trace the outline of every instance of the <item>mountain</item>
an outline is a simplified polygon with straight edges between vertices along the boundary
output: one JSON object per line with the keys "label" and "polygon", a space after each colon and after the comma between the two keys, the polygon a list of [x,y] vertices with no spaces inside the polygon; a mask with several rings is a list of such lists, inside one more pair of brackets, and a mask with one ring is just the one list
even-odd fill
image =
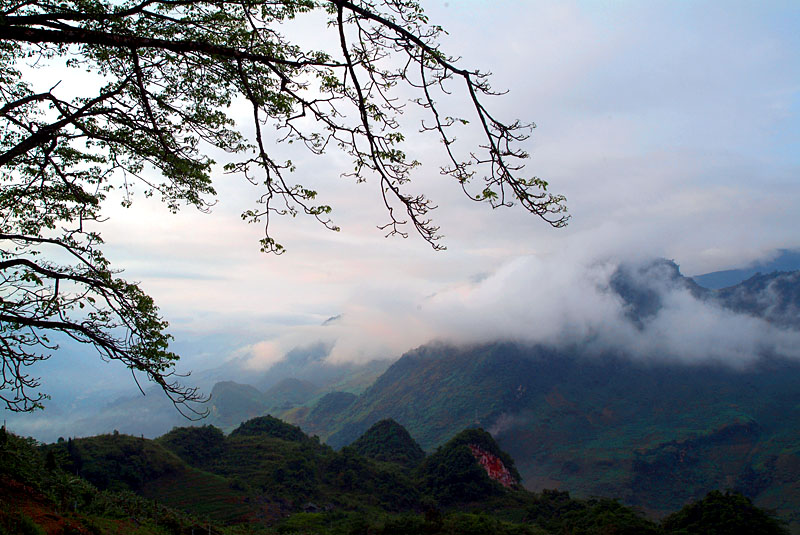
{"label": "mountain", "polygon": [[647,321],[657,315],[663,307],[664,296],[671,291],[680,290],[688,291],[694,298],[707,299],[711,297],[712,293],[699,286],[691,279],[684,277],[680,272],[679,266],[672,261],[664,259],[656,259],[651,261],[634,264],[622,263],[615,270],[609,279],[609,291],[614,293],[623,303],[623,310],[627,319],[641,329]]}
{"label": "mountain", "polygon": [[693,280],[702,287],[710,289],[718,289],[733,286],[757,274],[764,273],[796,271],[800,269],[800,250],[779,249],[775,257],[769,260],[758,261],[745,268],[725,270],[693,276]]}
{"label": "mountain", "polygon": [[[727,365],[721,360],[700,359],[690,363],[670,356],[632,352],[633,347],[595,346],[591,337],[560,345],[499,342],[463,346],[434,343],[407,352],[354,401],[329,419],[327,428],[314,430],[335,448],[350,444],[371,425],[390,417],[406,428],[428,452],[465,427],[482,426],[514,457],[527,489],[562,488],[586,496],[601,495],[621,497],[625,502],[659,514],[701,498],[713,488],[732,488],[744,492],[762,506],[774,508],[800,526],[800,432],[792,422],[800,421],[797,387],[800,382],[800,362],[769,351],[752,357],[747,364]],[[674,261],[659,260],[619,266],[609,279],[609,289],[620,301],[627,321],[642,332],[679,296],[701,305],[755,317],[778,329],[797,329],[800,324],[800,272],[757,275],[731,288],[710,291],[682,275]]]}
{"label": "mountain", "polygon": [[[145,395],[138,393],[118,398],[103,404],[90,411],[81,411],[64,416],[58,427],[60,428],[59,435],[88,436],[116,431],[133,435],[157,436],[176,426],[184,425],[186,418],[176,411],[172,403],[159,387],[154,386],[145,390]],[[46,411],[41,416],[47,418]]]}
{"label": "mountain", "polygon": [[498,343],[456,348],[441,344],[422,347],[403,356],[343,413],[334,422],[326,441],[337,448],[350,443],[374,422],[391,417],[408,429],[428,451],[443,443],[459,429],[477,424],[491,431],[501,447],[512,455],[526,487],[535,491],[547,488],[569,489],[581,496],[614,496],[656,513],[674,510],[716,488],[735,488],[754,498],[757,504],[775,509],[797,521],[800,499],[800,433],[794,422],[800,421],[797,387],[800,382],[800,364],[794,361],[766,358],[743,370],[712,363],[690,365],[633,359],[615,354],[583,355],[578,347],[568,351],[540,346]]}
{"label": "mountain", "polygon": [[724,306],[734,311],[762,318],[778,326],[795,329],[800,329],[800,270],[791,272],[775,272],[767,274],[756,274],[737,285],[721,289],[715,292],[715,298]]}
{"label": "mountain", "polygon": [[[423,448],[428,450],[443,443],[463,428],[485,423],[495,412],[513,405],[517,392],[507,386],[519,378],[518,364],[525,361],[511,355],[514,351],[513,347],[487,346],[462,348],[441,344],[430,344],[407,353],[396,362],[346,410],[331,421],[327,433],[321,436],[334,448],[350,444],[372,425],[382,419],[391,418],[410,431]],[[492,358],[496,351],[504,352],[502,358]],[[474,353],[482,355],[476,359]]]}
{"label": "mountain", "polygon": [[416,443],[406,429],[390,418],[378,422],[372,426],[354,442],[350,446],[359,454],[376,460],[397,463],[409,468],[415,467],[425,458],[425,454],[421,447]]}
{"label": "mountain", "polygon": [[484,501],[488,497],[500,495],[519,485],[520,477],[510,456],[501,450],[490,434],[481,429],[468,429],[458,434],[425,459],[419,469],[422,488],[440,503],[448,505]]}
{"label": "mountain", "polygon": [[223,428],[233,427],[248,419],[261,415],[268,410],[269,405],[264,399],[264,394],[251,385],[241,384],[231,381],[223,381],[215,384],[212,389],[209,404],[209,421]]}
{"label": "mountain", "polygon": [[[258,372],[247,368],[240,358],[227,361],[226,366],[193,374],[188,381],[204,385],[204,392],[211,394],[207,404],[194,407],[199,411],[209,409],[209,416],[196,425],[212,424],[228,431],[250,418],[268,413],[281,414],[303,408],[303,404],[311,405],[330,391],[342,391],[351,396],[362,392],[390,365],[390,361],[373,361],[362,364],[334,364],[326,362],[327,346],[319,344],[303,349],[295,349],[287,353],[285,360],[267,371]],[[131,384],[127,384],[128,394],[120,395],[119,391],[110,392],[103,390],[89,394],[79,400],[64,404],[58,403],[48,404],[46,410],[30,414],[4,413],[10,428],[44,441],[52,441],[65,436],[89,436],[117,431],[133,435],[154,438],[167,432],[172,428],[190,424],[190,420],[181,415],[159,387],[146,388],[143,395]]]}
{"label": "mountain", "polygon": [[263,397],[268,407],[274,410],[286,410],[307,402],[314,397],[321,388],[310,381],[290,377],[282,380],[268,389],[264,394]]}
{"label": "mountain", "polygon": [[[312,383],[318,387],[339,390],[348,390],[352,388],[359,391],[385,370],[389,363],[385,361],[373,361],[361,364],[349,363],[332,363],[327,360],[331,349],[329,344],[316,343],[294,348],[285,354],[284,358],[270,366],[267,370],[259,373],[242,364],[235,373],[247,378],[241,381],[251,384],[262,391],[267,392],[282,381],[289,378],[293,378]],[[344,389],[345,384],[350,386]]]}
{"label": "mountain", "polygon": [[304,418],[304,424],[314,427],[314,426],[321,427],[325,425],[329,420],[345,410],[359,397],[351,392],[334,391],[326,394],[315,403],[313,407]]}
{"label": "mountain", "polygon": [[[736,313],[745,314],[765,320],[774,325],[785,328],[800,329],[800,271],[776,271],[765,274],[758,273],[731,286],[714,290],[710,290],[696,283],[694,279],[683,276],[678,265],[669,260],[659,259],[637,264],[621,264],[610,277],[608,288],[622,300],[626,317],[639,328],[661,311],[667,294],[676,291],[686,291],[695,299],[722,307]],[[800,261],[800,251],[796,256]]]}
{"label": "mountain", "polygon": [[[712,291],[683,276],[674,261],[619,264],[602,290],[615,305],[615,317],[593,330],[560,342],[525,343],[505,340],[477,344],[433,343],[411,350],[389,366],[336,368],[324,361],[325,347],[298,352],[272,376],[252,374],[253,385],[230,381],[216,383],[212,400],[214,422],[228,431],[253,416],[258,417],[228,436],[214,428],[175,429],[145,448],[138,425],[157,435],[174,426],[153,406],[139,412],[128,402],[111,403],[102,414],[104,424],[139,437],[98,439],[114,461],[105,472],[131,475],[126,488],[179,503],[178,489],[205,480],[240,508],[239,517],[255,514],[262,506],[278,517],[309,505],[344,509],[361,505],[395,511],[423,510],[429,501],[467,506],[455,499],[465,491],[483,504],[518,500],[514,489],[497,493],[487,468],[516,477],[499,452],[508,452],[522,484],[543,500],[530,510],[558,511],[575,503],[559,494],[568,491],[579,497],[610,496],[659,516],[671,512],[718,489],[733,489],[751,497],[757,506],[774,509],[800,530],[800,443],[798,391],[800,363],[772,348],[731,365],[701,357],[681,360],[639,344],[644,337],[609,345],[621,321],[633,335],[666,336],[662,315],[690,312],[697,306],[720,316],[749,315],[745,324],[770,336],[792,340],[800,322],[800,274],[796,272],[755,275],[732,287]],[[466,428],[488,430],[497,447],[446,446]],[[412,448],[400,434],[401,428],[431,456],[419,463],[398,464],[390,454],[396,448],[407,456]],[[127,456],[143,463],[152,456],[163,466],[139,481],[133,476],[139,468],[118,464]],[[448,474],[467,478],[467,489],[447,491]],[[316,370],[308,376],[279,376],[291,370]],[[596,502],[597,514],[614,509],[612,503]],[[92,459],[91,442],[74,441]],[[293,427],[263,414],[289,419]],[[315,531],[298,525],[287,531]],[[692,304],[683,310],[675,302]]]}

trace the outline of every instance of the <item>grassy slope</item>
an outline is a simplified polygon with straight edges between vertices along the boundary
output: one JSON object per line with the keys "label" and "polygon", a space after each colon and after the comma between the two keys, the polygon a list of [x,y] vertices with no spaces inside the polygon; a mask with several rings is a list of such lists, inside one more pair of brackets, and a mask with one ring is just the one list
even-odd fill
{"label": "grassy slope", "polygon": [[65,459],[65,468],[79,474],[101,490],[128,490],[156,500],[167,506],[185,510],[220,523],[229,523],[238,519],[246,519],[258,515],[259,511],[248,499],[247,493],[235,485],[232,481],[190,466],[179,457],[156,441],[122,434],[114,434],[71,440],[53,446],[54,452]]}
{"label": "grassy slope", "polygon": [[[127,491],[99,490],[85,479],[75,475],[70,460],[59,446],[42,447],[31,439],[23,439],[0,429],[0,535],[173,535],[193,532],[220,535],[227,530],[209,522],[208,517],[198,518]],[[85,458],[89,460],[88,451],[110,450],[115,448],[102,448],[95,442],[87,451]],[[154,464],[164,468],[165,457],[160,460],[153,459]],[[98,442],[107,442],[105,436]],[[207,481],[197,481],[202,486]]]}

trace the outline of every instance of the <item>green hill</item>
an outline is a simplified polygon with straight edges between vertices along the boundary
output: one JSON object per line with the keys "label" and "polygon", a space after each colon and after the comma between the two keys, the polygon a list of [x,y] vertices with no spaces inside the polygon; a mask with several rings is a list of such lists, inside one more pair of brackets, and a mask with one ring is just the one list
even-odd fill
{"label": "green hill", "polygon": [[[223,527],[211,520],[214,506],[218,506],[220,518],[227,522],[239,520],[237,504],[230,500],[220,502],[208,477],[196,477],[193,482],[197,488],[183,487],[182,492],[195,503],[187,502],[176,507],[166,507],[164,497],[145,496],[151,481],[180,475],[184,469],[181,462],[149,441],[137,445],[138,438],[114,435],[62,442],[48,446],[41,446],[31,439],[20,438],[0,428],[0,535],[171,535],[189,533],[206,533],[222,535]],[[75,460],[67,451],[68,446],[72,454],[81,453],[83,471],[93,477],[100,476],[100,482],[108,484],[108,489],[99,489],[86,479],[75,475]],[[125,459],[127,455],[144,474],[139,478],[130,471]],[[102,473],[103,468],[109,470],[123,468],[117,480],[115,472]],[[136,494],[127,490],[110,490],[110,488],[136,487]],[[197,517],[186,511],[196,509],[203,516]]]}
{"label": "green hill", "polygon": [[231,437],[261,436],[286,440],[288,441],[301,442],[309,441],[310,439],[300,428],[287,423],[277,418],[268,415],[249,420],[243,423],[231,432]]}
{"label": "green hill", "polygon": [[413,467],[419,464],[424,458],[425,454],[421,447],[416,443],[406,429],[392,419],[386,419],[378,422],[369,428],[364,434],[351,444],[352,448],[361,455],[381,461],[392,462],[408,467]]}
{"label": "green hill", "polygon": [[737,535],[748,535],[752,534],[769,535],[782,535],[790,533],[785,526],[766,512],[753,505],[752,501],[740,494],[728,492],[713,491],[701,500],[687,505],[683,508],[665,518],[662,523],[665,532],[671,534]]}
{"label": "green hill", "polygon": [[420,480],[425,491],[435,498],[437,502],[450,505],[484,501],[488,498],[500,495],[519,486],[520,477],[510,456],[501,450],[490,434],[481,429],[470,429],[459,433],[425,460],[419,468]]}
{"label": "green hill", "polygon": [[184,471],[187,467],[180,458],[158,444],[150,440],[117,433],[86,438],[73,439],[57,444],[54,448],[54,452],[66,456],[65,468],[80,475],[102,490],[119,490],[142,491],[145,485],[156,479]]}
{"label": "green hill", "polygon": [[302,404],[313,398],[319,390],[318,386],[311,382],[294,378],[286,378],[274,385],[264,392],[263,399],[270,409],[277,410],[285,410]]}
{"label": "green hill", "polygon": [[211,426],[200,428],[178,428],[156,440],[192,466],[227,479],[234,487],[256,496],[267,496],[281,512],[300,510],[308,503],[328,504],[332,507],[354,509],[373,507],[395,511],[415,507],[419,502],[419,495],[408,476],[397,466],[368,459],[351,449],[336,452],[316,439],[307,436],[298,428],[271,416],[264,416],[245,422],[227,437]]}
{"label": "green hill", "polygon": [[188,464],[197,467],[207,466],[215,460],[221,457],[225,451],[225,434],[215,426],[208,425],[200,427],[177,427],[154,441],[175,454]]}
{"label": "green hill", "polygon": [[212,389],[209,408],[211,412],[209,416],[211,422],[223,428],[228,428],[238,425],[242,422],[265,413],[270,406],[264,399],[264,394],[252,386],[228,381],[215,383]]}
{"label": "green hill", "polygon": [[49,447],[57,457],[63,459],[62,467],[72,473],[76,473],[101,490],[116,491],[132,491],[145,497],[155,499],[167,506],[176,508],[209,518],[216,522],[226,523],[251,518],[256,512],[244,488],[238,487],[229,479],[192,467],[183,459],[160,442],[122,434],[112,434],[64,441]]}

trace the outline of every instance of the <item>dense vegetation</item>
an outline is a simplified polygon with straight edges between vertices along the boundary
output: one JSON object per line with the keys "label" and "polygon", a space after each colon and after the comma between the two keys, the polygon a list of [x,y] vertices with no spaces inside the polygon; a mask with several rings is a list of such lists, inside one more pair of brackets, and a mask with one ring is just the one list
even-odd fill
{"label": "dense vegetation", "polygon": [[299,427],[291,425],[269,415],[265,416],[259,417],[244,422],[231,433],[231,436],[262,436],[276,438],[291,441],[303,442],[310,439]]}
{"label": "dense vegetation", "polygon": [[468,445],[474,445],[500,458],[515,480],[519,482],[519,475],[516,471],[513,461],[506,453],[501,451],[492,437],[485,431],[478,429],[470,429],[460,433],[426,459],[418,470],[421,485],[439,504],[450,505],[484,501],[488,497],[501,496],[506,492],[499,483],[491,479],[484,468],[478,464]]}
{"label": "dense vegetation", "polygon": [[665,515],[715,489],[732,489],[751,497],[758,506],[775,510],[800,527],[800,429],[790,423],[800,419],[800,407],[796,403],[800,368],[797,362],[766,358],[743,371],[709,363],[691,366],[637,360],[614,354],[585,354],[583,347],[560,350],[542,346],[528,347],[510,343],[495,343],[464,347],[427,345],[407,353],[340,414],[329,420],[328,432],[315,428],[315,432],[335,448],[350,443],[375,422],[390,417],[405,426],[428,452],[475,422],[492,429],[498,444],[512,456],[527,487],[537,490],[556,487],[570,490],[579,497],[617,496],[623,503]]}
{"label": "dense vegetation", "polygon": [[788,533],[785,527],[778,521],[761,509],[754,506],[748,498],[737,493],[729,492],[712,491],[703,499],[687,505],[679,511],[670,515],[663,520],[663,526],[668,533],[678,535],[687,535],[697,533],[702,533],[706,535],[738,535],[773,534]]}
{"label": "dense vegetation", "polygon": [[386,419],[378,422],[368,429],[364,434],[351,444],[352,448],[361,455],[378,460],[397,463],[410,468],[417,466],[425,457],[424,451],[413,439],[406,429],[392,419]]}
{"label": "dense vegetation", "polygon": [[[209,533],[217,535],[272,534],[470,535],[623,534],[667,535],[749,533],[771,535],[788,533],[781,523],[740,494],[715,492],[671,515],[659,524],[613,499],[578,500],[561,491],[527,492],[520,486],[504,487],[489,478],[468,446],[498,457],[517,478],[513,460],[481,429],[463,431],[410,471],[404,464],[374,460],[360,454],[354,446],[337,452],[308,436],[298,439],[288,425],[273,418],[249,422],[245,432],[226,436],[213,427],[179,428],[154,441],[119,434],[64,440],[47,446],[1,431],[0,442],[0,535],[87,534],[183,535]],[[408,433],[394,422],[377,427]],[[373,431],[365,439],[383,436]],[[361,440],[374,448],[379,443]]]}
{"label": "dense vegetation", "polygon": [[[31,439],[18,437],[0,428],[0,535],[107,535],[119,533],[137,535],[173,535],[196,532],[218,535],[224,530],[203,518],[191,515],[184,511],[166,506],[129,491],[102,491],[85,479],[64,468],[73,465],[73,461],[65,455],[64,441],[55,447],[42,447]],[[97,474],[95,460],[93,456],[88,463]],[[127,484],[122,480],[109,486],[121,487]],[[131,464],[138,464],[141,457],[133,456]],[[106,480],[114,478],[115,472],[108,472]],[[129,441],[134,437],[113,437]],[[127,474],[122,474],[124,479],[128,479]]]}
{"label": "dense vegetation", "polygon": [[217,427],[207,425],[200,427],[184,427],[176,428],[161,437],[157,441],[189,464],[195,466],[204,466],[221,456],[224,451],[225,436]]}

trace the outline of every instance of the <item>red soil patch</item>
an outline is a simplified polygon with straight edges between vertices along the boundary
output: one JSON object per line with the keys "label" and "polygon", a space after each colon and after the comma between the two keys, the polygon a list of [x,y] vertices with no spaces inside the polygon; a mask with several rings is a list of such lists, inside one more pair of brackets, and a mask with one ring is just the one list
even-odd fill
{"label": "red soil patch", "polygon": [[73,533],[89,534],[83,526],[65,518],[57,512],[55,504],[32,488],[3,476],[0,480],[0,518],[13,519],[16,513],[21,513],[28,517],[46,531],[47,535],[60,535],[68,529]]}
{"label": "red soil patch", "polygon": [[486,471],[490,478],[500,483],[504,486],[509,488],[515,485],[516,481],[500,459],[491,453],[484,450],[478,446],[470,444],[469,448],[473,455],[483,467]]}

